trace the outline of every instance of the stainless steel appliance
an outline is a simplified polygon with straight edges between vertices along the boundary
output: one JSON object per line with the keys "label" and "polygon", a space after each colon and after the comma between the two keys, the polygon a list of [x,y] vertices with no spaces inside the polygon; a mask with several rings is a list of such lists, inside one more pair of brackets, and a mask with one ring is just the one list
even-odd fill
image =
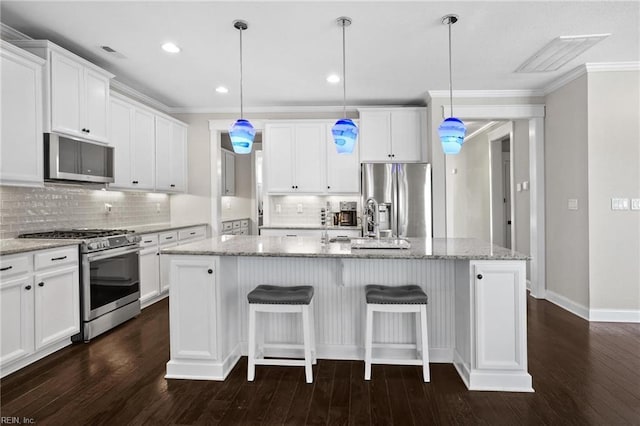
{"label": "stainless steel appliance", "polygon": [[72,341],[82,341],[86,342],[104,332],[140,314],[139,247],[140,237],[126,230],[103,230],[77,229],[26,234],[20,235],[19,238],[38,238],[71,239],[81,240],[80,249],[80,294],[81,300],[80,307],[81,329],[79,334],[72,337]]}
{"label": "stainless steel appliance", "polygon": [[86,141],[53,133],[44,133],[44,150],[45,162],[44,179],[50,181],[71,181],[89,183],[114,183],[114,171],[113,164],[114,148],[106,145]]}
{"label": "stainless steel appliance", "polygon": [[340,210],[338,218],[338,226],[357,226],[357,215],[358,217],[357,208],[357,201],[346,201],[340,202]]}
{"label": "stainless steel appliance", "polygon": [[361,172],[363,217],[363,235],[368,236],[399,237],[415,237],[432,238],[432,232],[431,166],[427,163],[363,163]]}

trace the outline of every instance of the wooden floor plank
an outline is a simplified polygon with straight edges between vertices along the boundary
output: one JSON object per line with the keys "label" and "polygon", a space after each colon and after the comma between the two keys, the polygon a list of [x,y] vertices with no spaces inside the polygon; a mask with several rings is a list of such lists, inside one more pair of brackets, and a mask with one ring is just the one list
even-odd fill
{"label": "wooden floor plank", "polygon": [[2,415],[32,418],[39,424],[144,425],[291,424],[348,424],[352,425],[391,424],[640,424],[640,324],[590,323],[548,302],[528,298],[528,357],[535,393],[469,392],[452,365],[431,363],[431,383],[423,383],[421,367],[373,365],[371,381],[364,381],[364,362],[320,360],[314,368],[314,384],[305,384],[303,368],[258,366],[255,383],[246,382],[247,357],[242,357],[225,381],[166,380],[164,376],[169,355],[168,304],[166,299],[144,310],[139,317],[85,344],[75,344],[0,380],[0,399]]}

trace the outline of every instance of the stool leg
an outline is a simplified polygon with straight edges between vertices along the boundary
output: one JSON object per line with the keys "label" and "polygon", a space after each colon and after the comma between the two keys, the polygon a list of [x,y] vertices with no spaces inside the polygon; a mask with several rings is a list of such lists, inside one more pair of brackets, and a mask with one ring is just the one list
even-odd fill
{"label": "stool leg", "polygon": [[418,358],[421,358],[423,350],[422,351],[422,346],[421,329],[422,331],[421,322],[421,314],[420,312],[416,312],[414,316],[415,318],[415,325],[416,343],[416,347]]}
{"label": "stool leg", "polygon": [[373,319],[373,312],[371,306],[367,303],[366,312],[365,339],[365,380],[370,380],[371,376],[372,347]]}
{"label": "stool leg", "polygon": [[420,311],[421,325],[422,354],[423,372],[423,378],[424,382],[430,382],[429,354],[428,343],[427,315],[426,310],[426,305],[421,305]]}
{"label": "stool leg", "polygon": [[317,364],[317,350],[316,346],[315,325],[315,308],[313,298],[310,304],[310,314],[311,342],[312,360],[312,364],[315,365]]}
{"label": "stool leg", "polygon": [[255,369],[256,331],[256,312],[254,306],[250,303],[249,322],[248,351],[248,360],[247,381],[253,381],[255,377]]}
{"label": "stool leg", "polygon": [[303,328],[304,349],[305,365],[305,374],[307,383],[312,383],[313,381],[312,363],[311,346],[311,336],[309,312],[309,305],[302,306]]}

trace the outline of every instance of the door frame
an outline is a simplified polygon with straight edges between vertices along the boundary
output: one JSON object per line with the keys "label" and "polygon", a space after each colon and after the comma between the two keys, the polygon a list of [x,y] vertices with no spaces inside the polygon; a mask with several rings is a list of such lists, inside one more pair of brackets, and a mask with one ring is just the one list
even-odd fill
{"label": "door frame", "polygon": [[[513,152],[513,122],[510,121],[487,133],[488,139],[489,157],[490,165],[489,169],[490,189],[490,234],[493,241],[495,222],[495,215],[494,210],[498,209],[494,202],[494,195],[493,191],[495,187],[492,176],[497,169],[502,177],[503,169],[502,141],[507,137],[509,138],[509,154],[510,168],[509,172],[510,182],[509,195],[511,200],[510,211],[512,225],[515,220],[515,207],[513,201],[515,199],[514,186],[514,171],[513,167],[514,163]],[[515,248],[516,236],[516,227],[512,226],[511,231],[510,240],[511,248]],[[504,231],[506,217],[502,215],[503,222],[499,225]],[[499,158],[494,159],[493,155],[496,151],[501,153]],[[500,210],[504,212],[504,206],[500,202]],[[504,233],[504,241],[506,246],[506,233]],[[504,181],[501,179],[500,185],[504,186]],[[500,147],[496,147],[497,143]]]}
{"label": "door frame", "polygon": [[[512,105],[456,105],[456,114],[458,118],[469,120],[518,120],[527,119],[529,123],[529,168],[530,190],[530,263],[531,271],[529,288],[531,296],[544,299],[546,294],[545,211],[544,141],[544,130],[545,104],[514,104]],[[437,163],[445,165],[439,172],[443,174],[440,179],[444,182],[446,178],[446,159],[439,143],[431,143],[432,163],[436,157],[440,157]],[[449,103],[441,105],[441,118],[447,117],[446,113],[450,107]],[[446,203],[440,202],[444,206],[446,219]]]}

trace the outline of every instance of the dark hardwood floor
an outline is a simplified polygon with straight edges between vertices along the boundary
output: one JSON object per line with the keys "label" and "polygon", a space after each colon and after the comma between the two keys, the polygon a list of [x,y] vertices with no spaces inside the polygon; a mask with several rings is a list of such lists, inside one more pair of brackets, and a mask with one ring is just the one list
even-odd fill
{"label": "dark hardwood floor", "polygon": [[363,362],[320,360],[314,370],[314,384],[306,385],[302,367],[258,367],[255,382],[246,382],[246,358],[242,359],[225,382],[164,380],[165,364],[169,358],[168,303],[164,300],[145,310],[140,317],[87,344],[74,345],[0,380],[1,415],[32,419],[39,425],[216,424],[380,424],[384,425],[437,424],[586,424],[607,425],[640,424],[640,324],[589,323],[547,302],[528,298],[529,370],[533,377],[536,393],[468,392],[451,364],[431,364],[431,384],[422,383],[420,367],[374,366],[370,383],[363,381]]}

